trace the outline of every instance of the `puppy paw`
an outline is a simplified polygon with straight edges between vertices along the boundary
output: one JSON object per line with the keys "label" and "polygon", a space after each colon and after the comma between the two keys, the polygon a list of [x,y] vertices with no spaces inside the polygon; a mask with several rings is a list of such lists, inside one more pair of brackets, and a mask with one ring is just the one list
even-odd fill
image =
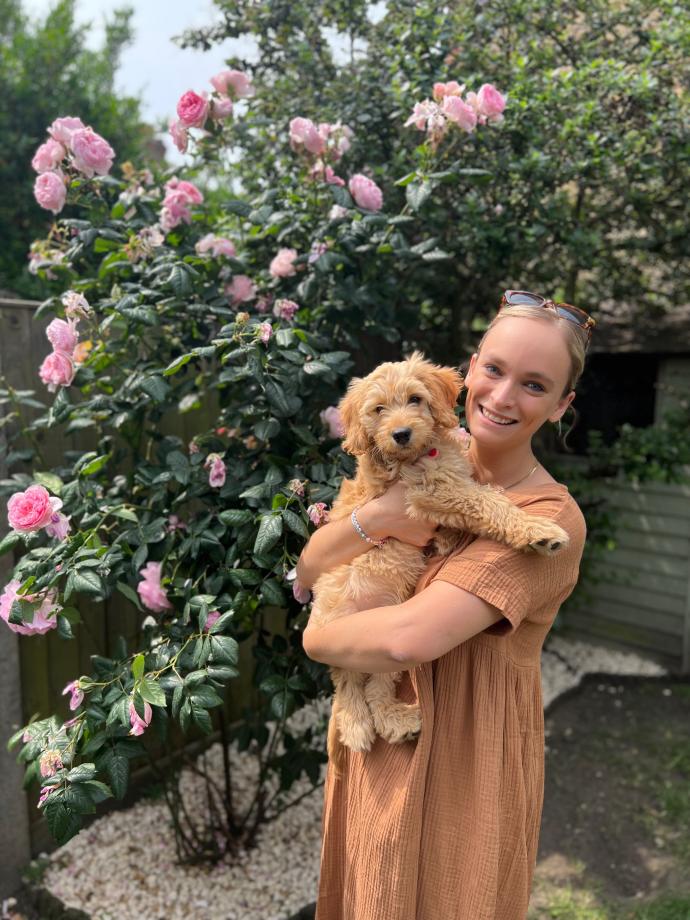
{"label": "puppy paw", "polygon": [[402,705],[389,712],[385,724],[380,732],[381,736],[390,743],[394,744],[416,739],[421,731],[422,724],[420,707],[412,703],[412,705]]}
{"label": "puppy paw", "polygon": [[351,720],[342,720],[339,729],[339,736],[342,743],[355,752],[368,752],[371,748],[376,736],[373,720],[361,721],[355,722]]}
{"label": "puppy paw", "polygon": [[564,530],[553,523],[542,519],[534,518],[528,523],[527,536],[527,545],[532,549],[540,554],[549,556],[555,554],[565,548],[569,542],[569,536]]}

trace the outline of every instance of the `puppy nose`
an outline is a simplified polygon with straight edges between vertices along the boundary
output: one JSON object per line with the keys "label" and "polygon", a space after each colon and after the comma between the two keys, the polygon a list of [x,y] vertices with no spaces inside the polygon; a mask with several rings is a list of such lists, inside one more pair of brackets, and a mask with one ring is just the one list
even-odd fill
{"label": "puppy nose", "polygon": [[407,427],[403,428],[398,428],[392,431],[392,436],[396,443],[400,445],[405,445],[409,443],[411,435],[411,428]]}

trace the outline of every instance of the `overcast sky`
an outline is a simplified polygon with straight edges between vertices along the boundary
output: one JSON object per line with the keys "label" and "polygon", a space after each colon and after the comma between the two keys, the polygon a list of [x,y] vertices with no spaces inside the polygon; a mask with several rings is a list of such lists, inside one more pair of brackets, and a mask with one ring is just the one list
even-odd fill
{"label": "overcast sky", "polygon": [[[170,39],[190,27],[208,25],[219,19],[211,0],[198,0],[194,3],[184,0],[129,0],[135,10],[132,20],[135,36],[134,42],[123,54],[117,78],[117,89],[123,93],[138,96],[142,99],[142,111],[146,120],[156,124],[173,116],[178,97],[188,89],[209,90],[208,79],[223,68],[227,57],[236,53],[246,58],[252,56],[252,46],[239,40],[229,40],[207,52],[181,49]],[[88,44],[94,48],[102,45],[104,21],[113,10],[128,5],[127,0],[77,0],[77,20],[81,23],[90,22],[92,26]],[[23,0],[24,9],[43,18],[54,4],[54,0]],[[171,143],[166,143],[171,159],[183,161]]]}

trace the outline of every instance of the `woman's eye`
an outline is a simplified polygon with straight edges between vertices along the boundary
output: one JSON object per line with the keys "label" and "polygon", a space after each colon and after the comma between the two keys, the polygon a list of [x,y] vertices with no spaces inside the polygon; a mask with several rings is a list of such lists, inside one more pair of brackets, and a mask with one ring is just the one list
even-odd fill
{"label": "woman's eye", "polygon": [[485,370],[490,374],[495,374],[499,373],[499,369],[494,365],[489,364],[485,365]]}
{"label": "woman's eye", "polygon": [[526,385],[530,388],[536,388],[537,393],[538,392],[542,392],[544,391],[544,387],[540,384],[536,382],[528,382]]}
{"label": "woman's eye", "polygon": [[409,397],[408,403],[417,405],[421,403],[422,399],[421,397],[416,395],[413,395]]}

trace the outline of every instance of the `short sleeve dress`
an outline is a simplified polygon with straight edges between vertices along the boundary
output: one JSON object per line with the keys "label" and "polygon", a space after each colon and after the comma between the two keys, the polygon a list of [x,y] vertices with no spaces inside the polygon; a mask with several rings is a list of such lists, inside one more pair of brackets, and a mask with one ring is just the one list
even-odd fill
{"label": "short sleeve dress", "polygon": [[438,658],[405,672],[397,688],[398,698],[421,705],[423,730],[417,740],[392,746],[379,736],[368,753],[347,752],[342,776],[336,779],[329,767],[325,784],[321,860],[316,920],[525,920],[537,852],[543,797],[544,769],[544,724],[540,668],[541,648],[558,610],[576,585],[585,536],[585,522],[577,505],[563,485],[554,483],[506,494],[519,508],[554,520],[570,534],[569,547],[552,558],[516,551],[496,542],[468,535],[452,557],[432,557],[415,590],[422,591],[434,578],[454,584],[498,607],[504,619]]}

